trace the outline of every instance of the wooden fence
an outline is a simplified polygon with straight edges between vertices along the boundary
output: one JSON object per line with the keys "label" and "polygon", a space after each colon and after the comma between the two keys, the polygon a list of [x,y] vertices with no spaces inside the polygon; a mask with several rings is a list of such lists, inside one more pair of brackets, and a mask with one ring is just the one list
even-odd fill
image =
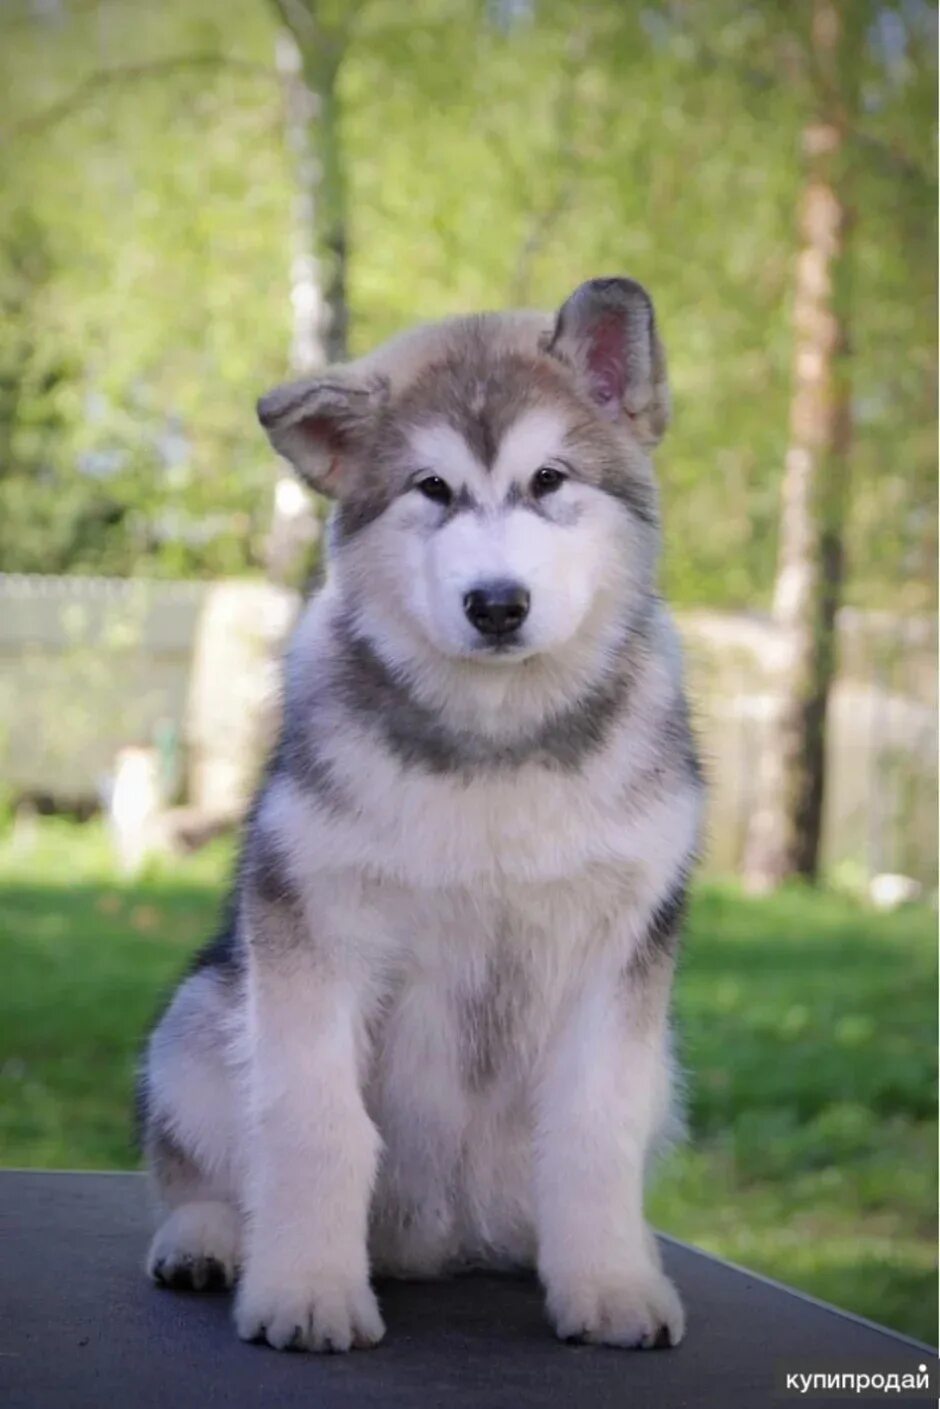
{"label": "wooden fence", "polygon": [[[214,810],[243,805],[277,700],[277,651],[294,612],[294,600],[260,582],[196,583],[0,575],[0,784],[11,794],[39,794],[64,804],[100,798],[118,749],[130,743],[156,743],[168,761],[178,793]],[[840,673],[832,704],[824,862],[862,877],[898,870],[933,888],[937,853],[936,757],[936,620],[845,610],[839,621]],[[687,649],[689,679],[711,788],[707,861],[713,871],[733,872],[739,861],[754,794],[758,754],[774,705],[775,632],[763,617],[692,611],[678,618]]]}

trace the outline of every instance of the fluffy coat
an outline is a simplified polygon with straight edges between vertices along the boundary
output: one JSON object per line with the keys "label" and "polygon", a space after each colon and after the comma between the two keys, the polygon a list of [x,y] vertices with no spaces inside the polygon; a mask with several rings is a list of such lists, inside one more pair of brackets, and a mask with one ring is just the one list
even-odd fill
{"label": "fluffy coat", "polygon": [[414,330],[365,359],[271,393],[258,408],[273,443],[313,486],[336,497],[326,583],[307,605],[287,655],[282,736],[249,817],[229,920],[186,977],[150,1039],[141,1085],[146,1151],[165,1216],[147,1260],[156,1281],[195,1288],[238,1281],[234,1315],[239,1335],[278,1346],[332,1351],[375,1344],[384,1333],[370,1274],[430,1277],[467,1266],[537,1267],[557,1334],[628,1347],[678,1342],[684,1314],[642,1217],[647,1155],[671,1118],[669,995],[685,889],[697,846],[702,788],[688,722],[676,636],[655,588],[660,522],[649,452],[669,418],[665,363],[649,298],[632,280],[606,278],[581,286],[554,320],[535,314],[485,315]]}

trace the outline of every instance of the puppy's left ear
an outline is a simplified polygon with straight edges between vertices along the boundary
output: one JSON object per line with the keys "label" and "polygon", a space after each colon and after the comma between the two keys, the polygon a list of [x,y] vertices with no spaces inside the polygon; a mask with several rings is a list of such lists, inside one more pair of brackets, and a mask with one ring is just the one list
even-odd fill
{"label": "puppy's left ear", "polygon": [[387,399],[388,387],[383,379],[358,377],[343,367],[329,370],[319,376],[279,386],[260,399],[257,406],[258,417],[274,448],[292,464],[298,475],[317,491],[341,499],[352,487],[357,460],[367,446],[379,411]]}
{"label": "puppy's left ear", "polygon": [[546,350],[572,368],[583,388],[605,418],[615,422],[623,419],[642,443],[653,446],[662,436],[669,421],[670,405],[665,356],[657,331],[653,303],[641,284],[626,277],[596,278],[581,285],[561,307]]}

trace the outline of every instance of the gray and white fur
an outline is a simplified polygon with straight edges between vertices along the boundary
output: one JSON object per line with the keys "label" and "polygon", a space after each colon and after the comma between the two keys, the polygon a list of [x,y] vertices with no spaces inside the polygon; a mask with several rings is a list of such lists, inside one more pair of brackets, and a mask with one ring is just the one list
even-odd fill
{"label": "gray and white fur", "polygon": [[468,1266],[537,1268],[557,1335],[631,1348],[678,1342],[684,1313],[643,1219],[644,1167],[672,1109],[668,1003],[684,894],[697,847],[702,788],[688,721],[676,635],[655,589],[660,517],[649,453],[669,420],[665,364],[648,295],[633,281],[616,277],[583,284],[553,319],[536,314],[481,315],[415,329],[362,360],[271,392],[258,409],[273,444],[317,490],[335,497],[326,582],[306,607],[287,654],[283,733],[249,817],[229,921],[182,983],[150,1038],[141,1084],[145,1147],[164,1216],[147,1258],[151,1277],[172,1286],[236,1285],[237,1333],[279,1348],[339,1351],[376,1344],[385,1333],[370,1275],[433,1277]]}

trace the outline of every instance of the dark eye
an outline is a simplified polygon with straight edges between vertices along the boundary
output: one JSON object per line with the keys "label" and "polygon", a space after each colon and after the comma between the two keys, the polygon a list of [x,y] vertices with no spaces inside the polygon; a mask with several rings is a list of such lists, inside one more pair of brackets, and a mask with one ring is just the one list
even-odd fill
{"label": "dark eye", "polygon": [[445,505],[450,504],[453,497],[451,489],[441,477],[434,475],[430,475],[421,479],[416,486],[423,495],[433,502]]}
{"label": "dark eye", "polygon": [[536,498],[541,498],[558,490],[567,477],[564,472],[553,466],[547,465],[542,467],[535,473],[531,485],[531,491]]}

